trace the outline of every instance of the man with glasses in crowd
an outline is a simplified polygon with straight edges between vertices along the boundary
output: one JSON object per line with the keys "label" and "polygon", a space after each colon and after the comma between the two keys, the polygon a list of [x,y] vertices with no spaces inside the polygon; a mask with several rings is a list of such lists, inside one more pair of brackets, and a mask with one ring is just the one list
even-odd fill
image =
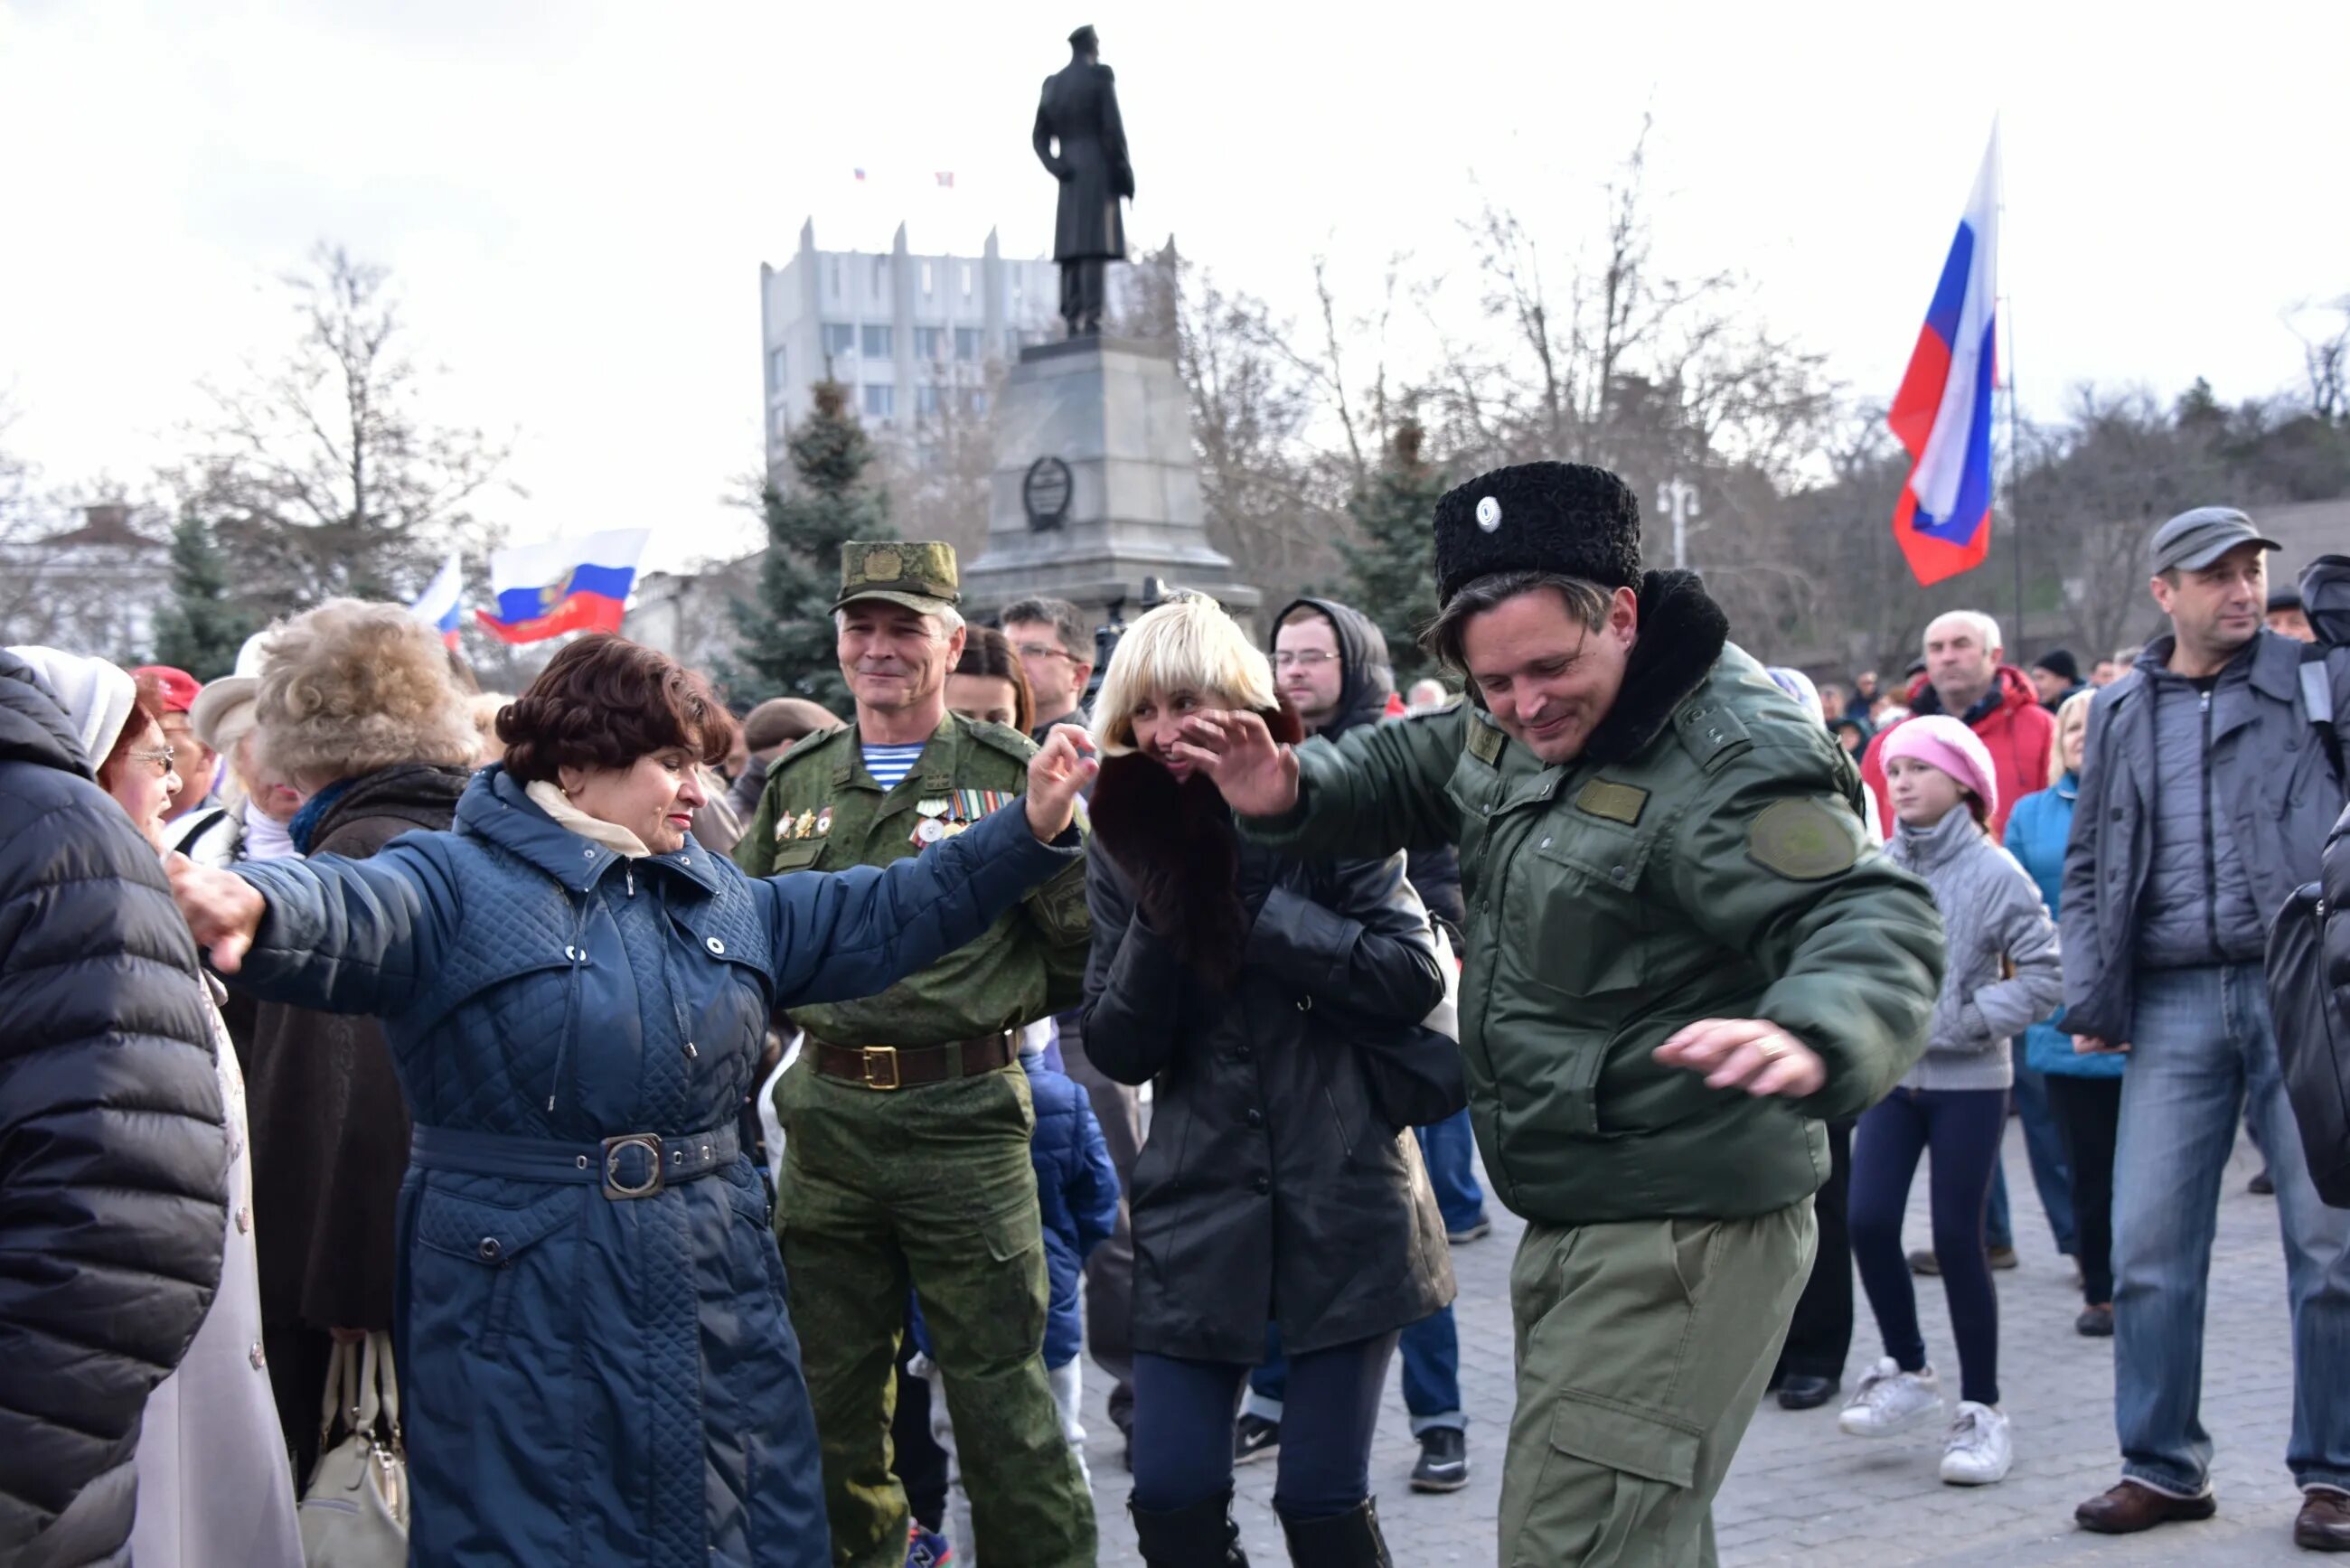
{"label": "man with glasses in crowd", "polygon": [[1030,687],[1035,717],[1032,737],[1041,745],[1051,728],[1063,723],[1086,724],[1082,703],[1094,670],[1093,640],[1085,618],[1074,604],[1055,597],[1032,597],[1009,605],[1001,617],[1003,631],[1020,659]]}

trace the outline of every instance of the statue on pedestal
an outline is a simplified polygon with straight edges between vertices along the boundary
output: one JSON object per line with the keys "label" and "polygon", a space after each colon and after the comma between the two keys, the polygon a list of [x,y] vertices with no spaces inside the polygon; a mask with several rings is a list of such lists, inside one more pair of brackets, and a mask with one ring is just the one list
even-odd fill
{"label": "statue on pedestal", "polygon": [[1100,63],[1096,29],[1087,25],[1070,35],[1071,63],[1045,81],[1031,141],[1038,158],[1059,182],[1054,256],[1062,269],[1062,313],[1070,337],[1098,336],[1105,302],[1106,264],[1127,259],[1120,199],[1132,199],[1136,190],[1110,67]]}

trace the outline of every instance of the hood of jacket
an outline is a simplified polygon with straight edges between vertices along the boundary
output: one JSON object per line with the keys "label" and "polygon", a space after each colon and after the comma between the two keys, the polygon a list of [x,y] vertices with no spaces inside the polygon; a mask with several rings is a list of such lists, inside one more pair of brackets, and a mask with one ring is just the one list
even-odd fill
{"label": "hood of jacket", "polygon": [[[1094,839],[1131,879],[1138,910],[1191,968],[1220,987],[1228,984],[1241,968],[1251,917],[1241,889],[1241,845],[1231,810],[1211,781],[1199,773],[1179,782],[1164,764],[1136,752],[1103,760],[1088,805]],[[1294,746],[1304,740],[1302,721],[1285,698],[1263,716],[1274,740]]]}
{"label": "hood of jacket", "polygon": [[83,753],[74,729],[58,702],[25,660],[0,649],[0,761],[24,762],[94,778],[94,768]]}
{"label": "hood of jacket", "polygon": [[2320,643],[2330,648],[2350,646],[2350,556],[2328,555],[2316,557],[2303,571],[2299,583],[2303,610]]}
{"label": "hood of jacket", "polygon": [[[1991,693],[1997,696],[1996,703],[1979,702],[1968,714],[1957,715],[1977,731],[1997,718],[2021,710],[2042,707],[2042,701],[2027,673],[2018,667],[2002,663],[1996,670]],[[1913,716],[1941,714],[1947,711],[1929,679],[1921,674],[1911,685],[1908,704]]]}
{"label": "hood of jacket", "polygon": [[[588,839],[561,825],[527,794],[527,786],[509,774],[503,763],[493,763],[474,774],[455,802],[453,828],[462,834],[485,841],[519,857],[566,888],[589,888],[608,867],[628,858],[608,845]],[[724,859],[691,841],[678,850],[636,862],[643,867],[660,867],[707,891],[715,891],[723,875],[715,863]]]}
{"label": "hood of jacket", "polygon": [[1390,654],[1383,631],[1361,612],[1339,601],[1308,597],[1291,601],[1271,622],[1276,629],[1292,612],[1303,608],[1320,612],[1334,626],[1342,668],[1341,688],[1332,719],[1315,734],[1333,742],[1352,728],[1380,722],[1385,717],[1388,700],[1395,691]]}

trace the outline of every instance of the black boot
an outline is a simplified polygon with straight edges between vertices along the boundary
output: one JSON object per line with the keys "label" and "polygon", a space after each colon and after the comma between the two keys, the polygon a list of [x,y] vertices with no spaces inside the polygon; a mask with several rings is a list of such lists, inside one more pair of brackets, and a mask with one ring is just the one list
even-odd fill
{"label": "black boot", "polygon": [[1167,1511],[1145,1511],[1129,1501],[1129,1513],[1137,1531],[1139,1547],[1148,1568],[1248,1568],[1248,1558],[1240,1544],[1239,1532],[1231,1517],[1232,1490],[1183,1509]]}
{"label": "black boot", "polygon": [[1293,1568],[1394,1568],[1378,1521],[1375,1500],[1367,1500],[1351,1511],[1334,1517],[1299,1521],[1284,1516],[1282,1521]]}

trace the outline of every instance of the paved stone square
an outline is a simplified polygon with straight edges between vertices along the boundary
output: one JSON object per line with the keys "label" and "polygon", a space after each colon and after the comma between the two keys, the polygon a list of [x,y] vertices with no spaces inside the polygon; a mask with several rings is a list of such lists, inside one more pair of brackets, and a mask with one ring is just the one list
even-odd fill
{"label": "paved stone square", "polygon": [[[2072,1525],[2073,1506],[2118,1479],[2111,1421],[2111,1342],[2080,1339],[2071,1326],[2079,1304],[2068,1262],[2056,1254],[2032,1186],[2019,1127],[2012,1122],[2005,1158],[2022,1263],[2001,1275],[2002,1400],[2015,1425],[2017,1465],[2006,1482],[1972,1491],[1942,1486],[1937,1474],[1940,1433],[1922,1432],[1878,1444],[1846,1438],[1835,1427],[1835,1407],[1789,1414],[1767,1399],[1750,1430],[1716,1508],[1723,1564],[2207,1564],[2240,1568],[2323,1561],[2293,1547],[2289,1529],[2300,1499],[2282,1466],[2293,1377],[2274,1201],[2245,1193],[2257,1158],[2241,1147],[2225,1184],[2211,1282],[2202,1417],[2217,1445],[2218,1519],[2120,1539],[2088,1535]],[[1393,1384],[1374,1450],[1372,1479],[1399,1568],[1493,1564],[1502,1437],[1513,1399],[1507,1268],[1522,1226],[1496,1207],[1492,1236],[1456,1251],[1464,1398],[1471,1415],[1472,1485],[1446,1497],[1411,1494],[1405,1480],[1417,1451]],[[1138,1565],[1116,1433],[1104,1414],[1105,1384],[1088,1366],[1088,1459],[1101,1524],[1103,1564]],[[1241,1469],[1237,1511],[1252,1561],[1263,1568],[1287,1563],[1270,1502],[1274,1469],[1268,1460]],[[1929,1352],[1955,1385],[1947,1314],[1937,1282],[1918,1282]],[[1846,1386],[1878,1354],[1874,1324],[1856,1284],[1858,1319]],[[1918,1245],[1928,1236],[1923,1170],[1911,1195],[1909,1237]]]}

